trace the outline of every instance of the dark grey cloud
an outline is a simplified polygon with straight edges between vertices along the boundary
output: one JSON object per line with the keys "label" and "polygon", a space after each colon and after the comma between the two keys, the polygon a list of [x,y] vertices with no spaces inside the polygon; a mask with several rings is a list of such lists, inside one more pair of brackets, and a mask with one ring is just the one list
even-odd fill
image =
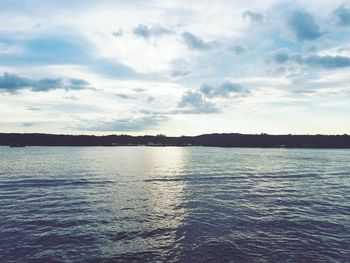
{"label": "dark grey cloud", "polygon": [[309,41],[314,40],[320,38],[323,34],[320,30],[319,26],[316,22],[312,14],[309,13],[305,11],[300,10],[296,10],[291,13],[291,14],[287,21],[288,25],[292,30],[299,41],[305,41],[303,40]]}
{"label": "dark grey cloud", "polygon": [[246,96],[250,92],[247,90],[242,86],[238,84],[227,81],[217,87],[214,87],[207,84],[203,84],[199,89],[201,93],[205,96],[209,98],[219,97],[226,98],[232,96],[230,95],[242,96]]}
{"label": "dark grey cloud", "polygon": [[247,49],[243,46],[241,45],[238,45],[234,46],[228,49],[231,51],[232,51],[237,55],[241,55],[245,53],[246,53]]}
{"label": "dark grey cloud", "polygon": [[47,79],[41,79],[37,81],[33,81],[33,84],[31,88],[34,91],[46,91],[54,89],[59,89],[63,84],[63,83],[62,79],[49,79],[45,78]]}
{"label": "dark grey cloud", "polygon": [[167,28],[159,26],[160,25],[150,26],[139,24],[138,26],[133,29],[133,33],[138,36],[143,38],[148,39],[151,37],[158,37],[164,35],[174,34],[174,31],[171,30]]}
{"label": "dark grey cloud", "polygon": [[350,26],[350,8],[345,7],[345,5],[342,5],[334,11],[335,17],[336,15],[338,25],[343,26]]}
{"label": "dark grey cloud", "polygon": [[255,12],[249,11],[251,10],[247,10],[242,14],[243,18],[249,18],[251,21],[261,23],[263,22],[263,14]]}
{"label": "dark grey cloud", "polygon": [[182,108],[189,107],[200,108],[209,106],[209,104],[206,100],[205,96],[201,92],[197,91],[187,91],[182,97],[178,104],[179,107]]}
{"label": "dark grey cloud", "polygon": [[281,64],[285,63],[289,60],[291,55],[290,56],[290,52],[286,49],[280,49],[282,50],[277,50],[277,51],[273,53],[273,59],[276,63]]}
{"label": "dark grey cloud", "polygon": [[178,113],[187,114],[199,114],[216,113],[220,112],[216,105],[209,100],[216,98],[227,98],[233,96],[246,96],[250,93],[245,88],[238,84],[227,81],[217,87],[212,86],[207,84],[203,84],[199,89],[187,91],[181,98],[178,104],[178,109],[172,112],[174,114],[180,114]]}
{"label": "dark grey cloud", "polygon": [[42,108],[38,107],[28,106],[30,107],[26,107],[27,110],[34,111],[42,111]]}
{"label": "dark grey cloud", "polygon": [[117,31],[112,32],[112,35],[115,37],[119,37],[123,36],[123,30],[122,29],[118,29]]}
{"label": "dark grey cloud", "polygon": [[35,83],[36,82],[32,80],[27,78],[23,78],[16,75],[5,72],[2,77],[1,75],[0,78],[0,90],[6,91],[9,92],[15,92],[21,89],[26,88],[33,87],[33,86]]}
{"label": "dark grey cloud", "polygon": [[310,57],[303,58],[302,63],[312,66],[321,67],[331,69],[343,68],[350,67],[350,57],[340,56],[308,56]]}
{"label": "dark grey cloud", "polygon": [[81,79],[71,78],[69,80],[70,85],[69,89],[81,89],[82,87],[86,87],[90,85],[90,83],[85,80]]}
{"label": "dark grey cloud", "polygon": [[201,50],[205,50],[209,49],[215,45],[215,42],[207,42],[200,38],[189,32],[183,32],[182,34],[182,38],[185,44],[189,47],[193,49]]}
{"label": "dark grey cloud", "polygon": [[135,96],[119,93],[114,95],[116,96],[123,99],[136,99],[136,97]]}
{"label": "dark grey cloud", "polygon": [[191,72],[189,70],[185,69],[175,69],[171,71],[171,77],[183,77],[188,76]]}
{"label": "dark grey cloud", "polygon": [[218,107],[217,109],[214,104],[208,101],[204,94],[199,91],[187,91],[181,98],[178,104],[179,109],[172,112],[174,114],[198,114],[215,113],[219,112],[219,111]]}
{"label": "dark grey cloud", "polygon": [[283,64],[289,62],[294,62],[302,65],[306,65],[312,67],[325,68],[330,69],[334,69],[345,68],[350,67],[350,57],[344,56],[338,56],[340,55],[335,56],[325,55],[326,56],[315,55],[303,56],[300,54],[293,54],[286,49],[281,50],[277,51],[273,54],[273,60],[278,64]]}
{"label": "dark grey cloud", "polygon": [[78,90],[91,88],[89,83],[86,81],[81,79],[67,78],[65,79],[61,78],[53,79],[49,78],[45,78],[37,80],[32,79],[18,76],[18,75],[5,72],[0,78],[0,90],[7,92],[12,93],[18,92],[19,90],[28,89],[35,92],[46,92],[52,90],[60,89],[69,90]]}

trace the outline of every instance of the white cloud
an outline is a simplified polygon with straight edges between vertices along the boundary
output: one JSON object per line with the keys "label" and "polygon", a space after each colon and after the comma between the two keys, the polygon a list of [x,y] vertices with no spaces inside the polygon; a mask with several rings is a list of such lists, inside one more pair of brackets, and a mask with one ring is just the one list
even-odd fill
{"label": "white cloud", "polygon": [[[339,68],[328,69],[298,63],[296,59],[282,59],[283,63],[275,63],[269,58],[279,50],[288,50],[292,55],[304,58],[312,56],[350,57],[349,39],[344,28],[338,29],[332,19],[331,12],[341,5],[342,1],[298,1],[282,3],[276,0],[246,0],[192,1],[177,0],[163,1],[92,1],[64,3],[59,1],[47,3],[36,0],[18,6],[2,7],[0,13],[1,22],[0,55],[4,58],[0,67],[0,73],[9,72],[32,79],[53,78],[72,78],[87,80],[95,89],[75,91],[52,90],[46,93],[26,91],[13,95],[0,94],[0,115],[3,123],[35,123],[27,128],[35,131],[36,123],[40,123],[42,129],[59,130],[69,127],[72,132],[82,120],[103,120],[105,124],[125,123],[124,127],[145,127],[151,122],[143,112],[159,112],[167,117],[167,122],[158,122],[157,131],[170,134],[187,133],[246,131],[257,132],[260,128],[266,131],[294,131],[282,128],[284,122],[292,121],[294,127],[316,118],[318,124],[309,130],[314,130],[330,120],[328,115],[320,116],[310,113],[320,105],[331,105],[336,106],[332,100],[341,101],[341,94],[345,96],[349,85],[348,70]],[[320,38],[312,45],[297,40],[287,25],[287,17],[295,8],[311,15],[319,27]],[[201,84],[208,83],[213,87],[220,87],[227,80],[245,87],[249,92],[249,96],[214,96],[205,98],[196,95]],[[179,102],[190,90],[196,94],[190,98],[205,109],[216,109],[215,117],[209,114],[195,115],[180,113]],[[141,24],[149,31],[148,37],[141,37],[133,32]],[[41,43],[35,53],[29,43],[39,39],[50,39]],[[293,119],[304,108],[309,109],[300,123]],[[260,20],[264,23],[253,23],[241,16],[245,13]],[[184,40],[184,31],[192,36],[192,46]],[[244,47],[244,52],[240,49],[236,52],[232,51],[232,47]],[[50,123],[54,118],[58,125]],[[193,43],[201,48],[194,48]],[[312,52],[310,46],[315,46]]]}

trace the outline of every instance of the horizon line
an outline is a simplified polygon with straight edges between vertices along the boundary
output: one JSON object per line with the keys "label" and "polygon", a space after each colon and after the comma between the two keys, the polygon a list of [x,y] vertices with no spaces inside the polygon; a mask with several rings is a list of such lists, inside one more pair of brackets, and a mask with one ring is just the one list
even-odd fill
{"label": "horizon line", "polygon": [[264,136],[262,135],[269,136],[350,136],[350,134],[345,133],[339,134],[323,134],[319,133],[311,134],[310,133],[306,134],[291,134],[293,133],[285,134],[271,134],[263,132],[259,133],[249,133],[227,132],[223,132],[221,133],[217,132],[209,133],[205,133],[194,135],[186,135],[170,136],[160,133],[155,135],[145,134],[141,135],[119,134],[107,134],[103,135],[89,134],[73,134],[55,133],[35,132],[0,132],[0,134],[5,135],[3,134],[12,135],[42,135],[65,136],[93,136],[97,137],[118,136],[141,137],[148,136],[155,137],[159,136],[166,137],[175,137],[173,138],[182,137],[196,137],[206,135],[231,135],[256,136]]}

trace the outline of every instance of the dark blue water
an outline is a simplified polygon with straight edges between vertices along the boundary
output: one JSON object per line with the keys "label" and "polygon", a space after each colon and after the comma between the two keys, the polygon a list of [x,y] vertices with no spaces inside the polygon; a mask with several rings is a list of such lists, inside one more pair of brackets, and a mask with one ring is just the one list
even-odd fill
{"label": "dark blue water", "polygon": [[130,147],[37,147],[15,148],[0,147],[0,262],[350,262],[350,150],[240,149],[193,147],[186,148]]}

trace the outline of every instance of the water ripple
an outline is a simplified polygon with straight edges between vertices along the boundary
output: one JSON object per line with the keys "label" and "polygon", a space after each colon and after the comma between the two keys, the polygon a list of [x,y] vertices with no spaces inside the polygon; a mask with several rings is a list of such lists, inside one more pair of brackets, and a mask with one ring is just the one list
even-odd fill
{"label": "water ripple", "polygon": [[348,262],[350,258],[350,158],[349,150],[243,149],[192,147],[168,148],[146,147],[56,147],[27,147],[19,150],[0,147],[0,262],[197,262]]}

